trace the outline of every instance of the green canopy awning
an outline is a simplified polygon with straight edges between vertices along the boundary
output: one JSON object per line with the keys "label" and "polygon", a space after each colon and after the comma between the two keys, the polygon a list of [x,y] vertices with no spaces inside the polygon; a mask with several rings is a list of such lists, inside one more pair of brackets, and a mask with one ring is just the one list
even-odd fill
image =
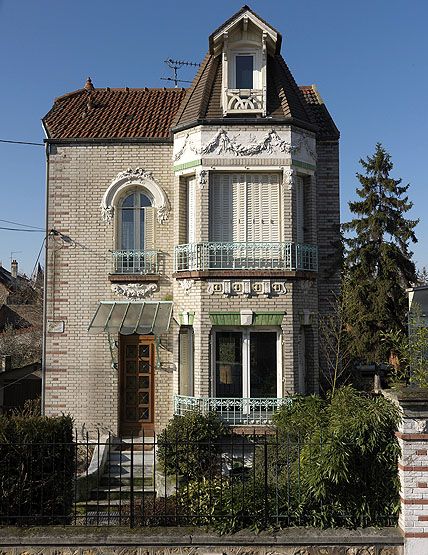
{"label": "green canopy awning", "polygon": [[150,334],[159,335],[168,331],[171,319],[172,311],[172,302],[164,301],[159,302],[149,301],[135,301],[131,302],[125,301],[118,302],[110,301],[101,301],[98,306],[94,316],[88,328],[89,333],[96,334],[103,332],[111,334],[120,334],[125,335],[136,334],[145,335]]}

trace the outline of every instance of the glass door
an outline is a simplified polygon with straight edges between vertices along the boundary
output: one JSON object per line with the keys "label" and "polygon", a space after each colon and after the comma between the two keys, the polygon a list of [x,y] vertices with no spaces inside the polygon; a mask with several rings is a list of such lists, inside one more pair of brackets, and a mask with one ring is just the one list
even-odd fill
{"label": "glass door", "polygon": [[250,393],[249,397],[258,398],[277,397],[277,332],[250,332],[250,376],[249,385]]}
{"label": "glass door", "polygon": [[215,362],[216,384],[216,397],[243,397],[242,366],[242,332],[234,332],[222,331],[216,333],[216,358]]}

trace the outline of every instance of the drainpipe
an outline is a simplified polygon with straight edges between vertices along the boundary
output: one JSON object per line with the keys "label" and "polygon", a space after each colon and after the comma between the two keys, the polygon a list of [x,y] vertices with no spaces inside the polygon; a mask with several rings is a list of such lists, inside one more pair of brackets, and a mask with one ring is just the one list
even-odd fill
{"label": "drainpipe", "polygon": [[43,294],[43,331],[41,376],[42,380],[41,395],[41,414],[45,415],[45,385],[46,363],[46,347],[47,325],[47,293],[48,271],[48,243],[49,239],[48,224],[48,216],[49,182],[49,143],[46,143],[45,153],[46,157],[46,177],[45,200],[45,248],[44,250],[45,254]]}

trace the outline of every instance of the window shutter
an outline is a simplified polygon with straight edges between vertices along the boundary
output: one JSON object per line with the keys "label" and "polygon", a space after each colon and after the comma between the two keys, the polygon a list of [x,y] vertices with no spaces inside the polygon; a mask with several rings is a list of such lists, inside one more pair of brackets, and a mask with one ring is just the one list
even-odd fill
{"label": "window shutter", "polygon": [[233,200],[233,212],[232,216],[233,234],[233,242],[247,242],[246,231],[246,206],[247,202],[246,195],[246,189],[245,174],[232,174]]}
{"label": "window shutter", "polygon": [[196,181],[194,177],[188,180],[187,187],[187,243],[196,243],[196,230],[195,226],[196,212],[195,198],[196,192]]}
{"label": "window shutter", "polygon": [[304,243],[304,183],[302,177],[297,177],[296,184],[296,243]]}
{"label": "window shutter", "polygon": [[280,240],[279,223],[279,180],[277,175],[273,174],[254,174],[248,177],[247,186],[248,203],[247,222],[247,237],[249,242],[277,242]]}
{"label": "window shutter", "polygon": [[228,242],[232,241],[232,221],[233,217],[232,196],[232,182],[230,174],[214,174],[210,188],[210,241],[215,242]]}
{"label": "window shutter", "polygon": [[144,207],[144,250],[147,251],[154,250],[155,246],[155,211],[156,209],[152,207]]}

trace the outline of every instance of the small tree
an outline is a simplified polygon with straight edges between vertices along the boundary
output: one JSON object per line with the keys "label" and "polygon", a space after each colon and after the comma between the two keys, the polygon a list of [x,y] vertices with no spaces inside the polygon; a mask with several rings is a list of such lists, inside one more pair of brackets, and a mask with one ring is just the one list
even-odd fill
{"label": "small tree", "polygon": [[388,354],[385,342],[381,342],[381,335],[389,330],[405,332],[406,322],[406,301],[405,288],[417,280],[415,266],[411,259],[412,254],[408,247],[409,243],[417,241],[413,230],[419,221],[406,219],[404,214],[411,209],[412,203],[405,194],[409,186],[401,186],[401,179],[390,178],[390,173],[393,167],[390,156],[378,142],[374,155],[360,162],[366,174],[356,173],[361,185],[356,191],[361,200],[349,203],[350,209],[356,217],[342,227],[350,234],[346,240],[347,247],[345,265],[349,282],[348,294],[350,310],[347,315],[349,326],[352,354],[361,361],[381,363],[388,359]]}
{"label": "small tree", "polygon": [[320,317],[319,326],[319,332],[320,346],[322,353],[322,366],[320,370],[324,388],[330,390],[333,396],[337,387],[347,382],[352,359],[351,354],[351,346],[349,340],[349,333],[347,328],[348,298],[345,284],[343,284],[341,295],[335,295],[330,304],[330,311]]}

